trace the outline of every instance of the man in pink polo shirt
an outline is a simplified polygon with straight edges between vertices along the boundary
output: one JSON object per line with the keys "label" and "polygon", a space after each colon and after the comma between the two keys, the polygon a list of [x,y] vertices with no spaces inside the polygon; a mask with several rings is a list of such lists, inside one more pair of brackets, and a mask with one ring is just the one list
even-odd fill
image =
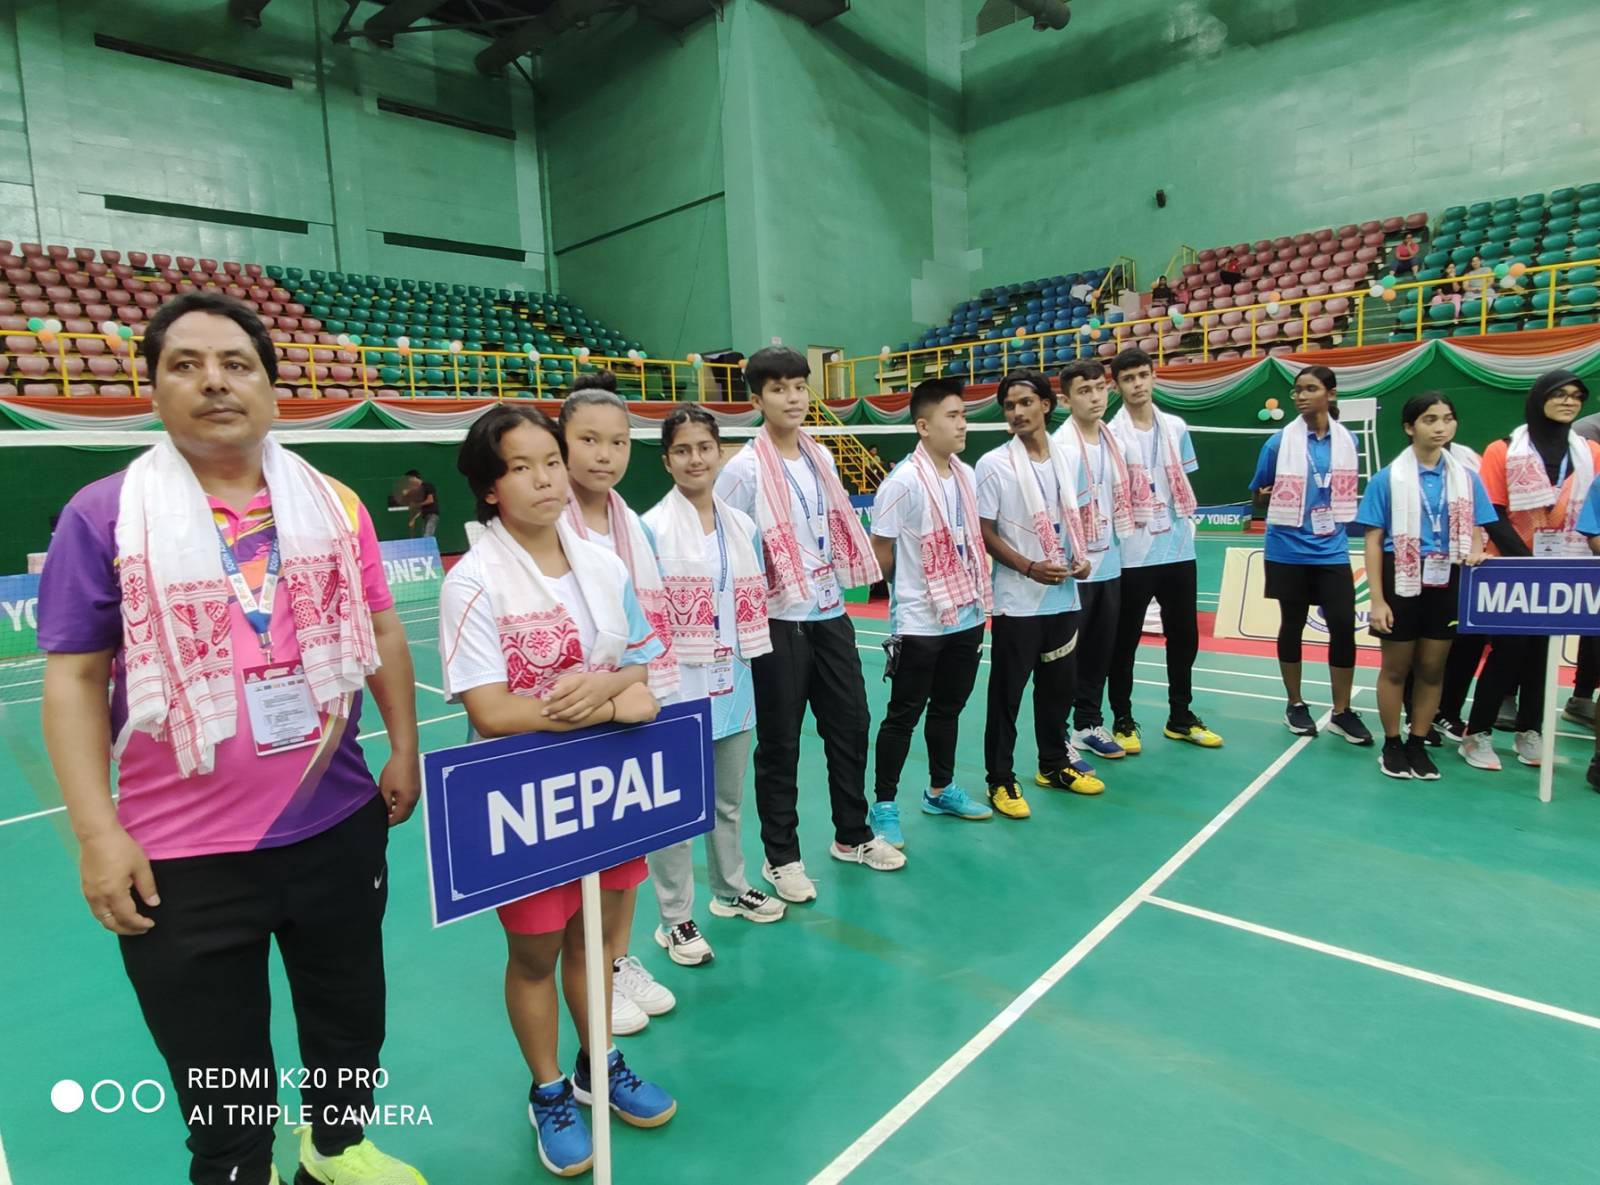
{"label": "man in pink polo shirt", "polygon": [[[381,927],[387,898],[386,831],[411,815],[420,790],[412,663],[383,573],[373,526],[357,498],[272,440],[276,367],[271,339],[250,309],[223,295],[190,292],[167,303],[148,324],[143,347],[166,437],[121,472],[79,490],[61,514],[41,581],[39,643],[45,653],[44,736],[81,851],[82,890],[94,918],[115,935],[151,1034],[166,1060],[189,1134],[192,1183],[276,1185],[272,1123],[264,1117],[280,1079],[270,1042],[269,947],[276,937],[292,990],[305,1078],[302,1100],[315,1118],[301,1133],[299,1180],[339,1185],[420,1185],[421,1174],[376,1149],[346,1109],[370,1107],[386,1020]],[[357,740],[363,689],[375,698],[389,735],[391,757],[375,785]],[[257,1087],[216,1089],[207,1071],[265,1072]],[[112,801],[108,770],[115,760],[119,795]]]}

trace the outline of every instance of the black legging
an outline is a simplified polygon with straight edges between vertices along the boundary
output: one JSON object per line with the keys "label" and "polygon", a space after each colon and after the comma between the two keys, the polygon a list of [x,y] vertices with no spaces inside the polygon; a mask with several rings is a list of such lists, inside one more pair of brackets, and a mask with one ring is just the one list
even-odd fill
{"label": "black legging", "polygon": [[[1356,665],[1354,592],[1347,599],[1341,598],[1335,603],[1321,606],[1329,632],[1328,665],[1335,668],[1350,668]],[[1277,656],[1280,663],[1298,664],[1302,662],[1302,638],[1311,605],[1307,602],[1279,601],[1280,626],[1277,638]]]}
{"label": "black legging", "polygon": [[1516,731],[1538,730],[1541,726],[1544,701],[1544,685],[1548,638],[1525,636],[1493,636],[1490,654],[1479,677],[1467,726],[1468,733],[1491,733],[1506,697],[1515,694],[1517,698]]}

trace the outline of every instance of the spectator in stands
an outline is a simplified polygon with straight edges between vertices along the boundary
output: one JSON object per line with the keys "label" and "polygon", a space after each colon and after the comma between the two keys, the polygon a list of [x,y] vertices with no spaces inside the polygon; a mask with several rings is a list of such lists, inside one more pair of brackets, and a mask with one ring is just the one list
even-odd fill
{"label": "spectator in stands", "polygon": [[1242,280],[1242,263],[1237,255],[1231,252],[1223,260],[1219,268],[1222,283],[1235,284]]}
{"label": "spectator in stands", "polygon": [[[1493,553],[1502,556],[1555,556],[1587,554],[1588,549],[1576,533],[1576,524],[1600,463],[1600,447],[1570,429],[1589,393],[1584,383],[1570,370],[1553,370],[1534,381],[1525,408],[1525,422],[1508,437],[1491,443],[1484,451],[1481,478],[1500,517],[1487,527]],[[1476,690],[1461,749],[1462,758],[1479,769],[1501,769],[1490,738],[1505,697],[1517,692],[1514,750],[1522,765],[1538,765],[1547,638],[1495,636]]]}
{"label": "spectator in stands", "polygon": [[1464,287],[1459,275],[1457,266],[1453,261],[1447,264],[1441,282],[1434,290],[1430,304],[1451,303],[1455,311],[1455,315],[1459,316]]}
{"label": "spectator in stands", "polygon": [[[1436,710],[1446,657],[1455,634],[1460,564],[1477,565],[1484,556],[1482,528],[1497,517],[1481,480],[1452,456],[1448,447],[1457,428],[1454,404],[1440,392],[1430,391],[1411,398],[1402,410],[1401,421],[1412,443],[1368,482],[1355,520],[1366,529],[1365,555],[1371,601],[1370,628],[1380,639],[1382,662],[1378,685],[1379,716],[1386,736],[1378,761],[1383,774],[1392,778],[1435,780],[1441,775],[1425,751],[1430,718]],[[1405,682],[1414,675],[1414,709],[1407,738],[1401,739],[1401,712]]]}
{"label": "spectator in stands", "polygon": [[1174,291],[1169,285],[1167,276],[1161,275],[1151,290],[1151,302],[1157,304],[1169,305],[1176,299]]}
{"label": "spectator in stands", "polygon": [[[385,1032],[386,998],[382,930],[388,891],[387,832],[410,816],[420,791],[413,671],[404,628],[392,607],[373,526],[357,496],[285,449],[272,436],[276,366],[273,344],[257,316],[235,299],[193,291],[167,302],[146,325],[143,348],[166,437],[124,470],[78,491],[64,512],[42,578],[38,637],[45,659],[44,737],[80,849],[81,888],[94,918],[119,939],[121,958],[189,1126],[190,1180],[201,1185],[272,1185],[277,1072],[272,1069],[269,949],[275,937],[292,991],[310,1122],[299,1139],[300,1181],[422,1182],[415,1170],[378,1151],[348,1114],[370,1112]],[[388,735],[389,757],[375,784],[358,741],[363,689],[376,701]],[[251,1084],[219,1084],[209,1070],[235,1067]],[[117,766],[118,797],[109,791],[112,762]]]}
{"label": "spectator in stands", "polygon": [[1395,251],[1395,260],[1393,272],[1397,277],[1409,277],[1415,274],[1420,248],[1414,234],[1407,232]]}
{"label": "spectator in stands", "polygon": [[1495,280],[1494,271],[1485,265],[1480,255],[1474,254],[1471,259],[1468,274],[1464,277],[1466,294],[1473,299],[1485,300],[1490,296]]}

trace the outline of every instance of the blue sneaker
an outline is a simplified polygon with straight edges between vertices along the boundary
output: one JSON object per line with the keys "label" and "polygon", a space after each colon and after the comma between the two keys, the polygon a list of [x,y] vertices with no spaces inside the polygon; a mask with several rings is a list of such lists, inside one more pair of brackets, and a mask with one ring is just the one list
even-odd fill
{"label": "blue sneaker", "polygon": [[986,820],[992,817],[993,811],[988,806],[974,802],[960,786],[952,784],[945,788],[938,797],[932,797],[928,790],[923,792],[922,809],[924,813],[936,815],[948,815],[968,820]]}
{"label": "blue sneaker", "polygon": [[1116,760],[1126,756],[1126,751],[1101,724],[1092,728],[1076,730],[1070,738],[1074,745],[1088,750],[1099,757],[1108,760]]}
{"label": "blue sneaker", "polygon": [[899,809],[896,801],[874,803],[870,808],[868,822],[874,834],[896,849],[904,849],[905,841],[901,828]]}
{"label": "blue sneaker", "polygon": [[538,1155],[544,1166],[552,1173],[561,1177],[577,1176],[590,1170],[593,1162],[593,1147],[590,1133],[576,1106],[573,1087],[569,1080],[562,1078],[558,1083],[544,1087],[535,1086],[530,1092],[529,1117],[536,1134]]}
{"label": "blue sneaker", "polygon": [[1095,767],[1087,761],[1083,759],[1082,755],[1069,738],[1067,745],[1067,768],[1082,776],[1092,777],[1095,773]]}
{"label": "blue sneaker", "polygon": [[[672,1118],[676,1110],[676,1102],[662,1087],[642,1079],[627,1067],[619,1050],[612,1047],[608,1056],[609,1104],[621,1121],[635,1127],[651,1128],[663,1125]],[[581,1053],[572,1080],[573,1092],[578,1102],[592,1106],[594,1099],[589,1087],[588,1057]]]}

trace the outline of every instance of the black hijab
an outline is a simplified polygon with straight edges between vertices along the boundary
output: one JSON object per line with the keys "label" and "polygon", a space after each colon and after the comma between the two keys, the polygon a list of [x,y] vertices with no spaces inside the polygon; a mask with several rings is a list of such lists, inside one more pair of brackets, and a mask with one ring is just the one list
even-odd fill
{"label": "black hijab", "polygon": [[1525,416],[1530,442],[1544,462],[1548,478],[1553,485],[1557,483],[1562,462],[1568,454],[1571,424],[1554,422],[1546,413],[1546,406],[1550,395],[1567,385],[1576,385],[1586,400],[1588,393],[1587,387],[1574,372],[1564,369],[1557,369],[1540,376],[1533,384],[1526,403]]}

